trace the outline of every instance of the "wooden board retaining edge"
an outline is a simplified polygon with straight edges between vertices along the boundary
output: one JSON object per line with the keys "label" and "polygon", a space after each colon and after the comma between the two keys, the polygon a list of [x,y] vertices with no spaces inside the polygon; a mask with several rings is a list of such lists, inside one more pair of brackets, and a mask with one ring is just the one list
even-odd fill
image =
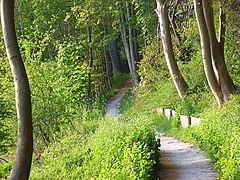
{"label": "wooden board retaining edge", "polygon": [[192,117],[191,118],[191,126],[199,126],[201,122],[201,119],[200,118]]}
{"label": "wooden board retaining edge", "polygon": [[164,113],[167,118],[170,119],[172,118],[172,109],[164,109]]}
{"label": "wooden board retaining edge", "polygon": [[[183,115],[180,115],[180,122],[182,126],[183,127],[185,128],[191,126],[196,126],[200,125],[201,121],[201,119],[199,118],[187,116]],[[160,108],[156,108],[156,112],[159,114],[164,114],[168,119],[172,119],[171,118],[176,116],[177,112],[171,109]]]}
{"label": "wooden board retaining edge", "polygon": [[191,126],[191,117],[189,116],[180,115],[180,122],[183,128],[184,127],[185,128]]}

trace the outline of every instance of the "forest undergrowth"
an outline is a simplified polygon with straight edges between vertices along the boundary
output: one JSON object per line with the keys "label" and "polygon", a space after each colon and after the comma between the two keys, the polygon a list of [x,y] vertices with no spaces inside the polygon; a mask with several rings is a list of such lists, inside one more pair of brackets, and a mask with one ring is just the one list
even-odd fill
{"label": "forest undergrowth", "polygon": [[[156,3],[161,1],[117,1],[98,0],[77,2],[73,1],[66,1],[63,6],[63,1],[51,0],[47,1],[43,0],[33,1],[20,0],[16,1],[15,24],[19,47],[29,80],[32,102],[32,118],[34,138],[34,148],[30,179],[150,179],[154,179],[154,172],[159,162],[158,144],[155,138],[155,130],[161,131],[166,134],[195,144],[204,150],[212,159],[220,175],[219,179],[240,180],[240,97],[236,94],[231,95],[229,102],[223,104],[221,109],[218,108],[205,74],[199,30],[193,7],[193,1],[166,1],[173,27],[169,28],[172,40],[166,44],[172,44],[174,60],[187,85],[183,98],[179,97],[173,82],[175,76],[171,76],[165,58],[159,31],[157,27]],[[14,84],[4,45],[4,34],[0,30],[0,52],[1,56],[0,77],[0,179],[8,179],[13,166],[17,143],[18,127],[15,103]],[[213,26],[224,27],[224,46],[221,51],[229,73],[235,86],[240,88],[239,22],[234,20],[239,19],[239,1],[231,0],[227,1],[213,1],[214,21]],[[124,117],[117,119],[111,117],[105,118],[105,106],[109,98],[115,95],[130,77],[137,86],[127,93],[121,102],[120,110]],[[181,128],[177,117],[169,121],[155,111],[158,107],[174,109],[179,114],[202,118],[202,122],[199,127]],[[223,8],[226,12],[226,23],[219,23],[218,12]]]}
{"label": "forest undergrowth", "polygon": [[[215,103],[209,92],[202,93],[193,95],[181,100],[177,95],[177,93],[171,81],[156,83],[156,87],[162,86],[156,90],[147,92],[145,91],[141,92],[141,89],[136,89],[132,92],[128,92],[121,105],[121,111],[126,113],[125,114],[124,118],[128,119],[140,117],[146,119],[150,119],[155,125],[158,131],[162,132],[168,136],[172,136],[185,142],[189,142],[199,147],[204,151],[205,151],[215,164],[215,167],[219,174],[219,179],[230,179],[235,180],[240,178],[240,143],[239,139],[240,131],[239,119],[240,115],[240,96],[231,96],[231,100],[228,104],[224,104],[223,108],[219,109]],[[179,116],[180,114],[198,117],[202,119],[200,126],[196,126],[185,128],[180,127]],[[170,120],[165,117],[164,115],[155,113],[158,107],[170,108],[177,110],[177,116]]]}

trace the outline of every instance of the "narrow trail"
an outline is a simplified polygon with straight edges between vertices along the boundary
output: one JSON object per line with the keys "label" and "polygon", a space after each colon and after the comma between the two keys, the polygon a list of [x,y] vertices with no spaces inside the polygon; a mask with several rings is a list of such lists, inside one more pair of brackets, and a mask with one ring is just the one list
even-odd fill
{"label": "narrow trail", "polygon": [[205,156],[204,152],[199,149],[188,143],[184,143],[171,137],[167,137],[160,133],[157,134],[161,141],[161,145],[160,149],[161,159],[160,161],[163,167],[162,171],[160,172],[160,176],[162,180],[213,180],[217,179],[218,174],[214,171],[213,164],[210,159]]}
{"label": "narrow trail", "polygon": [[119,109],[118,109],[120,105],[120,102],[123,97],[128,90],[128,89],[132,87],[132,82],[133,81],[129,80],[125,82],[125,86],[117,93],[119,94],[117,94],[110,99],[106,106],[106,116],[122,117],[121,116],[120,112],[119,114]]}
{"label": "narrow trail", "polygon": [[[213,180],[217,179],[218,174],[214,171],[213,164],[210,159],[205,156],[204,152],[199,149],[188,143],[184,143],[171,137],[167,137],[158,131],[155,137],[160,139],[161,143],[160,152],[161,157],[160,161],[162,168],[158,176],[162,180]],[[118,110],[121,100],[124,95],[132,85],[132,81],[127,81],[124,88],[121,89],[118,94],[111,98],[106,107],[106,116],[122,117]]]}

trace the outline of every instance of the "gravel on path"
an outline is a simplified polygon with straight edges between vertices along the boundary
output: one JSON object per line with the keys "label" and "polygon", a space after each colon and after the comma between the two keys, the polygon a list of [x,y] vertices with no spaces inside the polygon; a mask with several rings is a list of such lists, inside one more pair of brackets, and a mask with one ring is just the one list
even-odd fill
{"label": "gravel on path", "polygon": [[161,157],[160,161],[164,169],[160,172],[160,176],[162,180],[213,180],[217,179],[218,175],[213,168],[213,164],[209,158],[207,158],[205,154],[199,149],[188,143],[184,143],[172,137],[165,136],[161,133],[157,133],[158,138],[160,138],[161,144],[160,151]]}

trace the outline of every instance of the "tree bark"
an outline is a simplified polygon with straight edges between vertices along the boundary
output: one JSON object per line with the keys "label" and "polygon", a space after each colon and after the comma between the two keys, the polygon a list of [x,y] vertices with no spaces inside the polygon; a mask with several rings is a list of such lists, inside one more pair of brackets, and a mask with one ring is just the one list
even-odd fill
{"label": "tree bark", "polygon": [[202,2],[201,0],[194,0],[194,4],[195,12],[199,28],[201,40],[202,52],[204,68],[207,80],[210,87],[218,103],[218,106],[221,107],[222,105],[223,99],[223,95],[220,87],[216,79],[215,74],[213,69],[211,53],[210,46],[210,41],[207,27],[204,16]]}
{"label": "tree bark", "polygon": [[174,34],[177,40],[180,47],[181,47],[181,39],[180,35],[177,30],[177,26],[175,20],[175,19],[177,8],[180,2],[180,0],[176,0],[174,7],[173,12],[170,18],[171,22],[170,20],[173,30]]}
{"label": "tree bark", "polygon": [[[123,10],[122,8],[123,6],[124,5],[120,4],[120,12],[119,17],[120,29],[122,38],[125,51],[127,57],[128,65],[133,81],[135,85],[138,85],[138,77],[136,71],[136,63],[134,61],[135,57],[134,46],[132,43],[132,34],[130,33],[130,29],[129,27],[129,32],[127,37],[127,33],[125,25],[126,22]],[[126,4],[127,8],[127,11],[129,11],[128,6],[128,4]],[[127,16],[128,15],[130,12],[127,12]],[[127,17],[128,18],[127,20],[129,21],[130,19]]]}
{"label": "tree bark", "polygon": [[25,68],[20,54],[18,45],[16,35],[14,20],[14,0],[1,0],[1,17],[2,27],[7,54],[10,64],[14,79],[16,100],[16,106],[18,121],[18,139],[16,155],[13,168],[9,179],[16,180],[27,180],[29,177],[31,167],[33,147],[33,142],[32,119],[31,98],[29,84]]}
{"label": "tree bark", "polygon": [[130,50],[130,54],[132,66],[132,69],[133,73],[132,71],[134,83],[136,85],[140,84],[139,83],[139,82],[136,72],[136,59],[135,46],[133,40],[133,30],[131,26],[131,6],[128,1],[126,1],[127,13],[128,27],[129,29],[128,33],[129,31],[128,37]]}
{"label": "tree bark", "polygon": [[129,43],[127,37],[125,25],[125,20],[124,15],[122,11],[123,10],[119,10],[121,11],[119,16],[119,20],[120,30],[121,34],[124,47],[124,48],[126,55],[128,63],[129,69],[132,76],[132,66],[130,52],[129,47]]}
{"label": "tree bark", "polygon": [[110,48],[110,55],[112,63],[113,71],[114,72],[119,72],[120,70],[120,61],[117,45],[116,40],[112,40],[114,41],[111,41],[109,46]]}
{"label": "tree bark", "polygon": [[221,3],[220,8],[220,12],[219,19],[220,23],[219,28],[219,38],[218,40],[220,44],[223,54],[224,57],[224,48],[225,40],[226,24],[226,15],[224,11],[222,3],[224,2],[219,2]]}
{"label": "tree bark", "polygon": [[88,69],[89,73],[88,71],[88,97],[92,96],[91,95],[92,89],[92,80],[91,76],[93,63],[93,58],[92,43],[91,45],[92,41],[92,39],[91,32],[92,34],[91,29],[91,27],[89,27],[87,28],[88,42],[88,50],[89,56]]}
{"label": "tree bark", "polygon": [[216,34],[214,23],[214,18],[212,6],[212,0],[207,0],[209,1],[202,1],[203,5],[203,10],[206,23],[210,41],[210,45],[212,61],[215,74],[217,78],[218,84],[220,85],[223,95],[224,101],[228,101],[229,99],[230,94],[234,93],[236,90],[236,88],[228,72],[225,61],[224,56],[223,48],[217,39]]}
{"label": "tree bark", "polygon": [[160,23],[161,37],[164,51],[165,57],[167,64],[169,70],[174,83],[180,97],[181,98],[186,95],[187,85],[179,69],[176,61],[175,58],[172,45],[172,41],[171,37],[169,24],[170,24],[168,17],[167,9],[167,5],[165,1],[166,0],[156,0],[157,4],[157,12],[159,19]]}

